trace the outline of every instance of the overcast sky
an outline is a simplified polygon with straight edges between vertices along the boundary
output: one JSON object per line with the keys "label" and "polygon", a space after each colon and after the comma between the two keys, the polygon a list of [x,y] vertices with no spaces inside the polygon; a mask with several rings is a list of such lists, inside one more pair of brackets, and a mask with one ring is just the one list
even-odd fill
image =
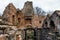
{"label": "overcast sky", "polygon": [[25,2],[28,1],[32,1],[33,2],[33,6],[36,7],[37,6],[41,8],[46,11],[52,10],[50,11],[59,10],[60,10],[60,0],[0,0],[0,13],[4,13],[3,12],[5,8],[9,3],[13,3],[14,4],[16,8],[22,9]]}

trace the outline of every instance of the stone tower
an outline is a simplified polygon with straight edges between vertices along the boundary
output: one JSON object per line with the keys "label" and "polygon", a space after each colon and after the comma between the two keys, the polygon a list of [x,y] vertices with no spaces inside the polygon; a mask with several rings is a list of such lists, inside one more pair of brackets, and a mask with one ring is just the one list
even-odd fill
{"label": "stone tower", "polygon": [[24,6],[22,10],[22,11],[25,15],[26,16],[32,16],[34,12],[33,10],[33,6],[32,2],[28,1],[26,2],[25,2]]}
{"label": "stone tower", "polygon": [[24,13],[24,17],[26,25],[32,25],[32,21],[34,12],[33,9],[33,5],[31,1],[27,1],[27,3],[26,1],[22,10],[22,13]]}
{"label": "stone tower", "polygon": [[16,20],[16,10],[15,6],[11,3],[9,3],[5,9],[2,16],[4,21],[4,22],[9,24],[12,25],[14,24],[15,26]]}

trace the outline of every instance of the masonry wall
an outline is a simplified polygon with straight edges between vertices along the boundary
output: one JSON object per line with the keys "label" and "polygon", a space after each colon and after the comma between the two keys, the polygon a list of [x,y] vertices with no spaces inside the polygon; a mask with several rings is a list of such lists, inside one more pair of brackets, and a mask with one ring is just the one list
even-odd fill
{"label": "masonry wall", "polygon": [[39,16],[35,14],[34,15],[33,6],[32,2],[27,1],[27,3],[26,1],[22,10],[18,9],[16,9],[14,5],[12,3],[8,4],[8,5],[5,9],[2,16],[4,21],[5,22],[10,25],[16,25],[18,27],[16,28],[20,28],[23,29],[28,27],[29,26],[33,27],[34,29],[36,27],[41,28],[42,25],[45,18],[45,16],[41,16],[43,15]]}

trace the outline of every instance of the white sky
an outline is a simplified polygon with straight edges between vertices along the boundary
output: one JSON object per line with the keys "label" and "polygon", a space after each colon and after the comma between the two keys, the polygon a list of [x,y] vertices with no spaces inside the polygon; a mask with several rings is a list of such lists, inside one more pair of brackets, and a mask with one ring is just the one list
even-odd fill
{"label": "white sky", "polygon": [[16,8],[21,8],[19,9],[23,8],[24,3],[27,1],[32,1],[33,2],[33,6],[36,7],[37,6],[41,8],[46,11],[52,10],[50,11],[59,10],[60,10],[60,0],[0,0],[0,13],[4,13],[3,12],[5,8],[9,3],[13,3],[14,4]]}

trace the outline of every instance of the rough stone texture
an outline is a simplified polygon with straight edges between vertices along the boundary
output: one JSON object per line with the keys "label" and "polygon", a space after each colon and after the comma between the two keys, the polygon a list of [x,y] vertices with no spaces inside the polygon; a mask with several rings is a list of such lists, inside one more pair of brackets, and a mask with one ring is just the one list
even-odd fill
{"label": "rough stone texture", "polygon": [[16,33],[16,29],[17,31],[16,26],[9,25],[3,24],[1,25],[0,26],[0,40],[15,40],[16,36],[15,37]]}
{"label": "rough stone texture", "polygon": [[33,16],[34,12],[33,10],[33,6],[32,2],[27,1],[27,3],[26,1],[22,10],[22,12],[23,12],[25,16]]}
{"label": "rough stone texture", "polygon": [[43,22],[46,17],[45,16],[41,16],[40,14],[40,16],[36,15],[34,15],[32,22],[33,27],[43,28],[42,27]]}
{"label": "rough stone texture", "polygon": [[1,35],[0,36],[0,40],[7,40],[5,36]]}
{"label": "rough stone texture", "polygon": [[49,30],[52,30],[48,28],[42,28],[41,31],[41,39],[39,40],[57,40],[56,34]]}
{"label": "rough stone texture", "polygon": [[44,20],[46,16],[41,16],[43,15],[39,16],[35,14],[34,14],[32,2],[27,1],[27,3],[26,1],[22,10],[18,9],[16,9],[14,5],[12,3],[8,4],[8,5],[5,9],[2,16],[3,17],[3,21],[7,24],[12,25],[17,25],[17,28],[19,28],[23,29],[30,25],[30,26],[34,27],[38,27],[41,28],[43,21]]}
{"label": "rough stone texture", "polygon": [[[9,35],[8,39],[11,39],[12,40],[13,39],[14,40],[16,38],[17,40],[19,40],[20,38],[19,37],[21,37],[21,40],[23,39],[24,40],[25,39],[25,30],[24,29],[33,28],[36,31],[36,33],[38,36],[39,37],[38,40],[40,40],[39,38],[40,38],[41,35],[41,40],[53,40],[53,39],[49,39],[49,38],[55,38],[55,33],[54,32],[57,32],[58,31],[57,29],[58,29],[59,26],[60,26],[59,24],[60,24],[60,11],[59,11],[58,10],[54,12],[52,15],[47,15],[47,17],[42,15],[36,15],[36,14],[35,15],[33,10],[33,5],[32,5],[32,2],[29,2],[29,1],[25,2],[23,9],[21,10],[20,9],[16,9],[15,6],[11,3],[7,5],[7,7],[5,9],[2,16],[2,23],[9,25],[7,29],[8,31],[4,30]],[[40,34],[37,34],[38,33],[40,32],[36,30],[35,28],[42,28],[42,29],[41,31]],[[54,36],[51,36],[50,33],[53,33],[54,34]],[[13,26],[10,25],[17,25],[13,27]],[[47,30],[47,28],[50,30]],[[46,28],[45,30],[44,28]],[[12,27],[10,28],[10,27]],[[15,27],[17,27],[15,28]],[[16,29],[17,28],[17,30]],[[21,29],[19,30],[19,29]],[[48,37],[50,37],[48,38]],[[58,26],[59,25],[59,26]],[[1,26],[2,27],[2,26]],[[34,33],[35,34],[35,33]],[[36,36],[36,35],[35,35]],[[55,40],[55,39],[54,39]]]}
{"label": "rough stone texture", "polygon": [[59,33],[60,32],[59,28],[60,30],[60,11],[58,10],[57,10],[51,15],[50,19],[53,20],[56,27],[56,29]]}
{"label": "rough stone texture", "polygon": [[[55,38],[56,37],[57,39],[57,35],[58,35],[60,34],[60,29],[59,31],[60,27],[60,20],[59,22],[60,18],[59,15],[60,17],[60,11],[58,10],[57,10],[51,15],[47,15],[46,19],[45,19],[42,27],[45,28],[49,28],[50,29],[50,33],[53,33],[54,35],[54,36],[50,36],[50,35],[48,36],[54,39],[50,39],[53,40],[58,40],[56,39]],[[57,34],[56,34],[57,31],[59,33]],[[45,34],[45,36],[46,36],[46,35]]]}
{"label": "rough stone texture", "polygon": [[[54,16],[55,17],[54,14],[50,16],[48,14],[45,20],[44,20],[43,26],[42,26],[43,28],[50,28],[51,30],[53,30],[53,31],[57,31],[56,27],[57,28],[57,25],[55,25],[55,23],[57,21],[56,18],[54,19],[52,16]],[[54,19],[54,20],[53,19]],[[56,20],[56,21],[55,21]]]}
{"label": "rough stone texture", "polygon": [[11,3],[9,4],[8,4],[3,13],[2,18],[3,16],[3,21],[11,25],[16,23],[16,10],[15,6]]}

